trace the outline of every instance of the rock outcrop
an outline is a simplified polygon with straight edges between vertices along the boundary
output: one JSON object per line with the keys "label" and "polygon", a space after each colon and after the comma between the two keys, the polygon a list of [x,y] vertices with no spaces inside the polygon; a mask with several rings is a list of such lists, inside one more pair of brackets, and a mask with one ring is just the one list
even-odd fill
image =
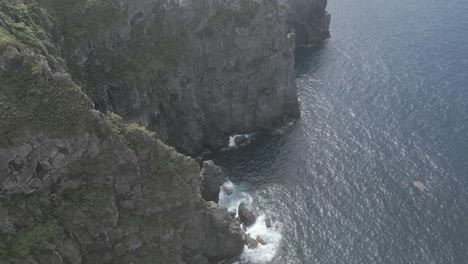
{"label": "rock outcrop", "polygon": [[239,135],[241,136],[237,136],[234,138],[234,142],[236,146],[237,147],[242,147],[248,145],[250,143],[250,139],[247,137],[243,135]]}
{"label": "rock outcrop", "polygon": [[205,201],[213,201],[217,203],[219,202],[219,198],[220,190],[222,185],[226,180],[226,179],[222,170],[220,167],[215,165],[213,161],[206,161],[203,163],[203,167],[200,174],[202,183],[201,184],[201,195]]}
{"label": "rock outcrop", "polygon": [[255,223],[256,221],[256,216],[248,209],[246,204],[243,202],[241,202],[238,208],[238,212],[239,218],[242,224],[244,224],[247,226],[249,226]]}
{"label": "rock outcrop", "polygon": [[245,245],[247,245],[249,249],[253,249],[258,248],[259,244],[259,242],[251,237],[249,234],[246,234],[245,243]]}
{"label": "rock outcrop", "polygon": [[246,238],[237,219],[224,208],[208,200],[217,201],[222,174],[214,164],[205,165],[202,173],[194,160],[179,153],[165,142],[188,154],[194,154],[206,147],[217,148],[225,144],[229,134],[272,129],[299,115],[294,78],[294,36],[288,23],[292,10],[287,0],[258,1],[254,0],[187,0],[183,1],[155,0],[2,0],[0,7],[0,263],[61,264],[104,263],[214,263],[240,255]]}

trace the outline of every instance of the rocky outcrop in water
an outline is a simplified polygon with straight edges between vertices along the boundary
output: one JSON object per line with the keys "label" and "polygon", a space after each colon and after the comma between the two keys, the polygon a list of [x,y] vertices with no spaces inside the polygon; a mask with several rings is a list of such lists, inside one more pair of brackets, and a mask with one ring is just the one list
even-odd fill
{"label": "rocky outcrop in water", "polygon": [[254,249],[258,247],[259,246],[259,242],[251,237],[251,236],[247,234],[246,237],[245,241],[245,245],[247,245],[249,249]]}
{"label": "rocky outcrop in water", "polygon": [[216,148],[226,143],[229,133],[271,129],[299,115],[293,73],[294,35],[289,34],[288,16],[291,10],[287,3],[277,0],[264,2],[249,0],[215,1],[115,0],[4,0],[0,5],[0,263],[62,264],[103,263],[213,263],[239,255],[242,251],[245,237],[238,220],[224,208],[206,200],[217,201],[222,177],[218,167],[210,163],[201,172],[197,162],[163,143],[168,143],[187,153],[196,153],[206,146]]}
{"label": "rocky outcrop in water", "polygon": [[248,209],[246,204],[243,202],[241,202],[238,208],[238,213],[240,221],[247,226],[249,226],[255,223],[256,221],[256,217],[253,213],[253,212]]}

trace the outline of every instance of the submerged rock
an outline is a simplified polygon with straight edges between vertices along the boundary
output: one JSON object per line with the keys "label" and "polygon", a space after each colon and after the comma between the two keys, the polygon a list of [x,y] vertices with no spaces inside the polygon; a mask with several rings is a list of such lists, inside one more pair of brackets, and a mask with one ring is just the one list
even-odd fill
{"label": "submerged rock", "polygon": [[240,219],[242,223],[248,226],[253,225],[256,221],[256,216],[248,209],[246,204],[243,202],[241,202],[238,208],[238,214]]}
{"label": "submerged rock", "polygon": [[244,232],[247,232],[247,226],[245,224],[241,224],[241,227]]}
{"label": "submerged rock", "polygon": [[271,220],[272,219],[268,218],[265,220],[265,224],[267,228],[271,228],[272,227]]}
{"label": "submerged rock", "polygon": [[413,184],[413,186],[417,188],[419,191],[424,192],[426,189],[427,188],[422,182],[418,181],[414,181]]}

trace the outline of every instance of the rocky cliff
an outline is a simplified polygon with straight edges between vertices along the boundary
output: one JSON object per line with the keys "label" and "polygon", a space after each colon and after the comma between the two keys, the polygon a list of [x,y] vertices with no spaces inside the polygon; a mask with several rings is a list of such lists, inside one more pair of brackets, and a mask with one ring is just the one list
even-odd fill
{"label": "rocky cliff", "polygon": [[312,46],[330,37],[329,27],[331,16],[325,9],[327,5],[327,0],[303,1],[297,0],[295,1],[291,1],[290,6],[290,13],[288,22],[291,31],[296,33],[296,40],[297,46]]}
{"label": "rocky cliff", "polygon": [[202,168],[192,159],[167,146],[164,141],[189,154],[194,154],[206,147],[218,148],[224,144],[228,134],[272,129],[299,115],[293,72],[294,35],[290,34],[292,7],[290,1],[216,0],[185,1],[131,0],[0,0],[0,263],[204,263],[215,262],[238,255],[243,248],[244,238],[238,222],[223,208],[214,203],[219,198],[215,187],[223,181],[222,172],[213,163],[205,162]]}
{"label": "rocky cliff", "polygon": [[53,22],[54,41],[75,79],[94,102],[96,109],[104,113],[110,111],[121,115],[125,122],[138,123],[158,133],[159,137],[182,152],[193,155],[207,147],[217,149],[227,145],[229,135],[272,130],[299,116],[299,112],[294,75],[294,32],[296,27],[301,45],[328,37],[328,22],[325,10],[326,1],[284,0],[265,1],[257,0],[200,0],[196,1],[152,0],[103,0],[99,1],[81,0],[38,0],[48,10]]}

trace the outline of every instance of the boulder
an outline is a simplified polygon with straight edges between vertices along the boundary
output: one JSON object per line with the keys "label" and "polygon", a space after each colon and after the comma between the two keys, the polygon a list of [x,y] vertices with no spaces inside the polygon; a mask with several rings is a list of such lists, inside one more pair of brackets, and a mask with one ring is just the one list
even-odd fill
{"label": "boulder", "polygon": [[245,241],[245,245],[247,245],[249,249],[254,249],[258,247],[259,243],[259,242],[251,237],[249,233],[248,235],[247,233]]}
{"label": "boulder", "polygon": [[245,225],[249,226],[255,223],[256,219],[255,215],[248,209],[246,204],[243,202],[241,202],[238,208],[238,212],[241,223],[245,224]]}
{"label": "boulder", "polygon": [[234,139],[235,144],[237,147],[241,147],[246,145],[250,143],[250,139],[247,137],[243,135],[239,135],[241,136],[236,136]]}
{"label": "boulder", "polygon": [[256,239],[260,244],[265,245],[268,243],[260,236],[257,236]]}

